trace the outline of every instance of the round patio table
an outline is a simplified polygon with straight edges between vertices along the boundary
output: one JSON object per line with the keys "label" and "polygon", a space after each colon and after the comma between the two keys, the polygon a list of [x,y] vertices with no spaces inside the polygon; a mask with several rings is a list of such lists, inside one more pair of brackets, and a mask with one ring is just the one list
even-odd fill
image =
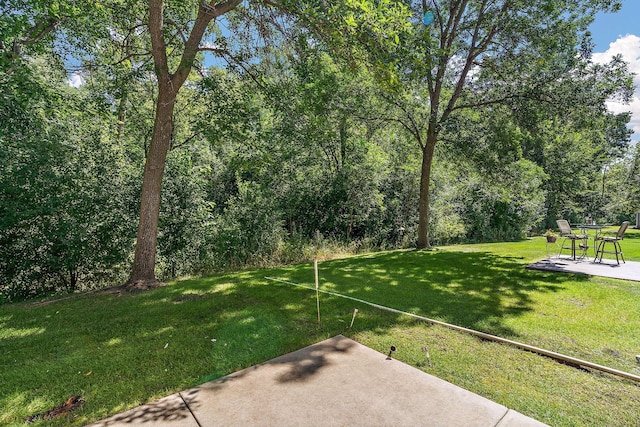
{"label": "round patio table", "polygon": [[[573,227],[580,229],[581,234],[589,235],[589,230],[594,230],[595,232],[593,236],[593,242],[594,258],[596,253],[596,241],[600,234],[601,234],[601,230],[608,226],[605,224],[572,224],[572,228]],[[586,246],[584,249],[585,255],[589,247],[588,244],[588,239],[586,239],[584,245]]]}

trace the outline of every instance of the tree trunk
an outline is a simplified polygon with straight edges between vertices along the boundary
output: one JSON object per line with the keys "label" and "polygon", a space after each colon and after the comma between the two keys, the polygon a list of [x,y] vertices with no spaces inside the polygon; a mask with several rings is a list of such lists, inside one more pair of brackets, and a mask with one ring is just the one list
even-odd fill
{"label": "tree trunk", "polygon": [[158,282],[155,276],[156,246],[157,244],[158,226],[162,181],[167,153],[170,145],[173,125],[173,113],[176,97],[176,93],[170,89],[170,85],[161,85],[159,87],[159,93],[156,110],[152,139],[147,156],[144,170],[137,241],[132,269],[127,285],[139,287],[148,287]]}
{"label": "tree trunk", "polygon": [[79,274],[77,270],[73,268],[69,270],[69,290],[74,292],[77,288],[78,284],[78,278]]}
{"label": "tree trunk", "polygon": [[173,113],[178,92],[188,77],[199,49],[199,45],[211,21],[237,7],[243,0],[225,0],[218,3],[214,0],[201,2],[189,36],[185,42],[181,59],[175,73],[170,74],[167,52],[167,45],[164,38],[163,0],[149,0],[149,31],[156,75],[158,80],[158,97],[152,138],[144,169],[138,232],[133,265],[129,280],[125,286],[133,288],[150,288],[159,283],[155,277],[155,263],[162,181],[167,153],[170,147],[173,125]]}
{"label": "tree trunk", "polygon": [[422,161],[420,185],[419,196],[419,211],[418,234],[417,249],[430,248],[429,235],[429,214],[430,194],[429,190],[431,174],[431,168],[435,146],[437,138],[436,133],[429,132],[427,136],[427,140],[422,152]]}
{"label": "tree trunk", "polygon": [[161,189],[166,157],[171,139],[173,120],[173,112],[176,96],[180,85],[174,86],[169,71],[164,33],[163,10],[163,0],[149,0],[149,30],[151,38],[151,45],[158,85],[158,98],[156,102],[155,116],[152,137],[145,163],[142,188],[137,238],[132,268],[129,280],[124,286],[134,288],[146,288],[151,287],[158,283],[155,277],[155,265],[159,211],[161,195]]}

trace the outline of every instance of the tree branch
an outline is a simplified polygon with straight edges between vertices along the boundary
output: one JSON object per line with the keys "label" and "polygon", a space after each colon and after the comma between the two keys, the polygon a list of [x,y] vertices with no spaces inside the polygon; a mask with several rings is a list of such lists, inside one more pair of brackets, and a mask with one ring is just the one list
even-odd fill
{"label": "tree branch", "polygon": [[135,58],[141,57],[148,58],[150,53],[151,52],[144,52],[142,53],[130,53],[124,56],[118,60],[112,63],[111,65],[118,65],[130,59]]}
{"label": "tree branch", "polygon": [[186,44],[187,40],[187,39],[183,31],[183,27],[182,29],[177,23],[172,20],[167,20],[166,22],[176,28],[176,30],[181,39],[184,44]]}
{"label": "tree branch", "polygon": [[483,101],[476,102],[474,103],[460,104],[453,107],[452,111],[470,108],[475,108],[485,106],[503,104],[510,100],[519,99],[527,99],[536,101],[550,105],[555,105],[553,99],[546,97],[539,96],[540,92],[534,87],[529,90],[528,94],[516,93],[508,94],[501,97]]}
{"label": "tree branch", "polygon": [[405,107],[405,106],[400,103],[394,99],[390,99],[383,95],[387,102],[397,107],[404,115],[409,122],[406,122],[400,118],[388,118],[389,121],[394,121],[401,124],[416,140],[423,151],[425,147],[420,133],[420,129],[413,117]]}
{"label": "tree branch", "polygon": [[19,44],[27,46],[37,43],[50,33],[62,22],[62,18],[53,18],[49,17],[45,21],[35,25],[31,29],[27,37],[20,40]]}
{"label": "tree branch", "polygon": [[243,0],[227,0],[220,3],[214,4],[214,0],[209,3],[205,2],[202,3],[202,9],[204,13],[210,16],[210,19],[214,19],[236,8]]}
{"label": "tree branch", "polygon": [[62,22],[63,18],[57,18],[47,17],[42,21],[33,25],[29,30],[26,36],[15,40],[11,44],[10,48],[2,42],[0,42],[0,49],[4,52],[9,64],[8,68],[6,71],[7,75],[13,73],[13,61],[21,56],[23,46],[29,46],[39,42],[56,29],[57,26]]}
{"label": "tree branch", "polygon": [[479,107],[492,105],[501,104],[507,101],[507,100],[511,100],[520,97],[517,95],[510,94],[499,98],[472,103],[462,104],[457,105],[452,108],[452,111],[470,108],[475,108]]}
{"label": "tree branch", "polygon": [[186,145],[191,141],[197,137],[203,134],[203,131],[198,131],[186,138],[185,140],[178,144],[172,144],[170,148],[170,150],[178,149]]}
{"label": "tree branch", "polygon": [[149,28],[151,39],[152,50],[151,52],[154,59],[156,70],[160,84],[165,84],[169,82],[170,77],[168,68],[168,64],[166,48],[163,31],[163,0],[149,0]]}
{"label": "tree branch", "polygon": [[219,47],[200,47],[197,51],[205,51],[214,53],[218,55],[230,65],[234,64],[238,66],[262,89],[267,89],[264,85],[254,73],[250,69],[246,67],[245,63],[233,55],[227,48]]}
{"label": "tree branch", "polygon": [[435,81],[433,88],[429,87],[429,92],[431,108],[431,112],[429,120],[429,126],[432,127],[436,126],[438,120],[437,116],[440,105],[440,98],[444,82],[444,78],[448,63],[451,57],[451,49],[455,39],[457,26],[462,17],[467,4],[467,0],[451,1],[449,18],[440,36],[440,47],[441,53],[439,58]]}
{"label": "tree branch", "polygon": [[474,31],[465,63],[457,82],[453,93],[449,100],[440,120],[444,122],[454,109],[456,103],[462,92],[467,78],[472,66],[479,55],[486,50],[491,43],[498,29],[503,17],[510,5],[510,0],[505,0],[497,17],[494,18],[494,23],[478,46],[479,33],[485,16],[485,11],[486,1],[482,3],[482,8],[479,13],[475,23]]}
{"label": "tree branch", "polygon": [[179,87],[184,83],[192,67],[197,53],[200,49],[199,45],[202,40],[207,29],[208,24],[214,19],[226,13],[235,8],[242,3],[242,0],[227,0],[217,4],[205,2],[201,3],[193,26],[185,45],[181,60],[173,80],[174,86]]}

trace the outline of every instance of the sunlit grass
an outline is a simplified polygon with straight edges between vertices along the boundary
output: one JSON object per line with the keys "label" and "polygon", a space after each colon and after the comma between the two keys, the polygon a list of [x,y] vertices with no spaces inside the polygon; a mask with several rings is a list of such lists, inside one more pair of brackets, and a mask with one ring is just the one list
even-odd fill
{"label": "sunlit grass", "polygon": [[[341,333],[386,354],[390,345],[399,347],[394,357],[551,425],[638,425],[640,386],[631,382],[562,365],[547,358],[384,311],[335,296],[320,294],[322,323],[317,323],[315,292],[264,279],[271,276],[313,287],[313,267],[308,265],[213,276],[176,282],[149,292],[122,295],[108,294],[80,295],[56,301],[0,306],[0,425],[20,425],[27,416],[47,410],[80,393],[87,403],[70,417],[49,423],[53,425],[81,425],[264,361]],[[546,256],[544,239],[534,238],[520,242],[454,246],[431,251],[391,251],[320,262],[320,287],[326,290],[451,323],[499,335],[640,375],[634,356],[640,353],[640,283],[526,270],[525,265]],[[623,243],[626,259],[640,261],[640,233],[632,229]],[[431,367],[421,349],[429,347]],[[354,307],[359,310],[351,329]]]}

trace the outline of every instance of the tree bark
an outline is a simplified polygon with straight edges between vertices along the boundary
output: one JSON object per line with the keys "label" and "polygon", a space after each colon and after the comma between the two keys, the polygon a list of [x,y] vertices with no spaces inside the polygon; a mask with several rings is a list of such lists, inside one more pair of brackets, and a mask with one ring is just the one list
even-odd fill
{"label": "tree bark", "polygon": [[155,275],[155,268],[159,213],[161,196],[162,181],[167,153],[170,145],[173,126],[173,112],[176,98],[176,94],[172,92],[168,93],[168,89],[160,85],[152,138],[145,164],[142,189],[138,232],[133,265],[128,284],[132,285],[143,281],[147,286],[157,282]]}
{"label": "tree bark", "polygon": [[437,136],[434,132],[429,132],[427,136],[427,140],[422,151],[422,158],[421,173],[419,195],[419,211],[418,234],[417,248],[420,249],[430,248],[429,233],[429,215],[430,195],[429,186],[430,188],[431,169]]}

